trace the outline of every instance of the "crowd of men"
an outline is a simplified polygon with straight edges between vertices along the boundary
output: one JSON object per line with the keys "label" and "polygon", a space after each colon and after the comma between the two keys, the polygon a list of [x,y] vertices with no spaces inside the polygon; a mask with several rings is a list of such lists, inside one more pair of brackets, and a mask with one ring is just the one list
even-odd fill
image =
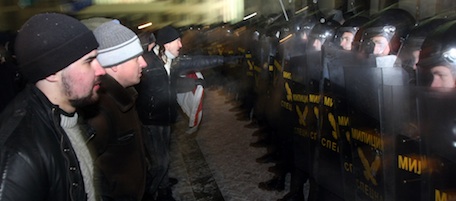
{"label": "crowd of men", "polygon": [[[187,88],[183,92],[190,91],[199,84],[198,80],[182,77],[188,73],[222,65],[227,60],[223,57],[203,55],[192,57],[178,58],[182,45],[180,32],[172,26],[167,26],[148,34],[146,41],[141,41],[137,34],[116,19],[98,17],[80,20],[61,13],[42,13],[33,16],[23,24],[15,37],[14,54],[7,60],[15,64],[5,76],[5,89],[18,89],[10,93],[6,90],[2,100],[0,168],[2,172],[0,200],[145,200],[174,200],[171,188],[178,180],[168,177],[171,127],[176,120],[178,105],[176,98],[179,82]],[[2,68],[7,63],[2,50]]]}
{"label": "crowd of men", "polygon": [[[283,191],[286,174],[291,174],[290,191],[280,201],[327,200],[451,200],[456,197],[455,175],[453,169],[456,165],[454,122],[456,115],[454,106],[456,78],[456,20],[440,17],[418,20],[405,10],[390,8],[371,16],[360,14],[347,15],[343,18],[305,13],[288,18],[281,13],[258,20],[244,21],[233,25],[224,24],[198,30],[194,37],[195,44],[183,44],[181,31],[171,26],[166,26],[141,38],[118,20],[107,18],[79,20],[63,14],[53,13],[36,14],[23,24],[16,37],[14,52],[20,76],[14,70],[13,83],[28,83],[12,95],[0,116],[0,200],[174,200],[171,188],[176,179],[168,177],[170,142],[173,124],[176,120],[178,93],[193,91],[203,80],[187,77],[195,72],[210,73],[224,77],[216,80],[206,79],[211,84],[224,86],[240,102],[239,119],[251,121],[249,126],[259,126],[259,141],[251,146],[266,146],[269,152],[256,160],[261,163],[276,163],[269,170],[275,174],[272,179],[258,184],[261,189]],[[309,195],[304,194],[304,183],[310,183]],[[192,48],[185,49],[185,57],[179,52],[187,45]],[[190,123],[188,132],[196,132]]]}

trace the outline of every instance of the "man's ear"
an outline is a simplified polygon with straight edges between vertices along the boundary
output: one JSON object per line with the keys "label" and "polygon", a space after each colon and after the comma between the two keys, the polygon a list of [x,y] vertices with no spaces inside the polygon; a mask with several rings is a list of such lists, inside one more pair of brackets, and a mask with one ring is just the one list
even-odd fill
{"label": "man's ear", "polygon": [[[117,72],[118,70],[118,66],[116,65],[117,66],[113,66],[108,69],[110,69],[114,72]],[[107,70],[107,69],[106,68],[106,70]]]}
{"label": "man's ear", "polygon": [[169,43],[167,43],[162,46],[166,49],[165,50],[169,49],[168,46],[169,48]]}
{"label": "man's ear", "polygon": [[59,80],[60,79],[61,71],[57,72],[57,73],[47,76],[45,79],[50,82],[55,82]]}

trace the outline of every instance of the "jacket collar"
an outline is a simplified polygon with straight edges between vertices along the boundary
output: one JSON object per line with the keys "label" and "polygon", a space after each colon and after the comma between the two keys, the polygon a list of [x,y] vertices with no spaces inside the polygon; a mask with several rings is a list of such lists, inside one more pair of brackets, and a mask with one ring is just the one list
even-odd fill
{"label": "jacket collar", "polygon": [[63,114],[67,116],[73,116],[74,114],[75,113],[70,114],[61,109],[59,106],[52,103],[43,92],[34,85],[29,85],[31,92],[36,98],[35,101],[39,102],[38,106],[39,105],[45,107],[44,111],[47,111],[47,109],[54,110],[58,113],[55,114]]}
{"label": "jacket collar", "polygon": [[129,110],[133,107],[135,103],[135,99],[137,98],[138,94],[134,87],[129,87],[125,88],[116,81],[113,77],[108,74],[105,74],[105,75],[101,77],[101,88],[99,92],[100,93],[105,93],[111,97],[122,112],[125,112]]}

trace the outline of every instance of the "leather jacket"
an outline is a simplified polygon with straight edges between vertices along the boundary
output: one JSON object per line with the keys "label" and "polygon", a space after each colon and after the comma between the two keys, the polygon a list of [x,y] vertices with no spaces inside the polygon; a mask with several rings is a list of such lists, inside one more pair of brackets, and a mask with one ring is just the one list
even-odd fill
{"label": "leather jacket", "polygon": [[2,176],[0,179],[0,201],[28,201],[78,201],[87,200],[82,174],[80,170],[78,159],[69,139],[60,125],[60,115],[65,113],[57,105],[53,105],[41,91],[34,86],[28,86],[20,93],[2,113],[0,117],[0,169]]}
{"label": "leather jacket", "polygon": [[140,119],[144,125],[151,125],[168,126],[176,121],[178,104],[177,105],[176,79],[182,75],[192,71],[198,71],[219,66],[224,63],[224,56],[183,56],[175,58],[171,66],[170,76],[169,77],[164,67],[164,62],[152,51],[143,53],[143,57],[148,65],[143,71],[140,83],[136,87],[138,92],[137,107]]}
{"label": "leather jacket", "polygon": [[98,91],[99,97],[99,102],[80,109],[81,114],[87,122],[89,126],[94,129],[94,136],[88,141],[88,145],[94,150],[94,155],[95,167],[99,172],[99,176],[95,179],[101,186],[101,194],[105,200],[140,201],[145,191],[146,173],[146,165],[143,138],[141,132],[141,124],[138,118],[135,103],[137,93],[134,87],[123,88],[114,78],[107,74],[101,77],[101,86]]}

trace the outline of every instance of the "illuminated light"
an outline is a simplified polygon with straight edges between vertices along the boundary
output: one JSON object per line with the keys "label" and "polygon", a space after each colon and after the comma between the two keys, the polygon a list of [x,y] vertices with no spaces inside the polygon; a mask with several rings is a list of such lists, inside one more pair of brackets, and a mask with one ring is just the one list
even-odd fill
{"label": "illuminated light", "polygon": [[138,29],[143,29],[147,27],[152,26],[152,22],[149,22],[138,26]]}
{"label": "illuminated light", "polygon": [[308,6],[307,6],[303,7],[303,8],[296,11],[295,14],[298,14],[307,10],[308,8]]}
{"label": "illuminated light", "polygon": [[155,0],[94,0],[92,1],[96,4],[123,4],[140,3],[151,3],[157,1]]}
{"label": "illuminated light", "polygon": [[243,20],[246,20],[251,18],[257,15],[256,11],[255,13],[253,13],[249,15],[244,17]]}
{"label": "illuminated light", "polygon": [[294,35],[292,34],[290,34],[288,35],[279,41],[279,43],[283,43],[285,41],[289,39]]}
{"label": "illuminated light", "polygon": [[456,142],[453,142],[453,147],[456,147]]}
{"label": "illuminated light", "polygon": [[443,53],[443,56],[446,60],[447,61],[452,64],[456,63],[456,50],[455,48],[451,48],[451,49]]}

